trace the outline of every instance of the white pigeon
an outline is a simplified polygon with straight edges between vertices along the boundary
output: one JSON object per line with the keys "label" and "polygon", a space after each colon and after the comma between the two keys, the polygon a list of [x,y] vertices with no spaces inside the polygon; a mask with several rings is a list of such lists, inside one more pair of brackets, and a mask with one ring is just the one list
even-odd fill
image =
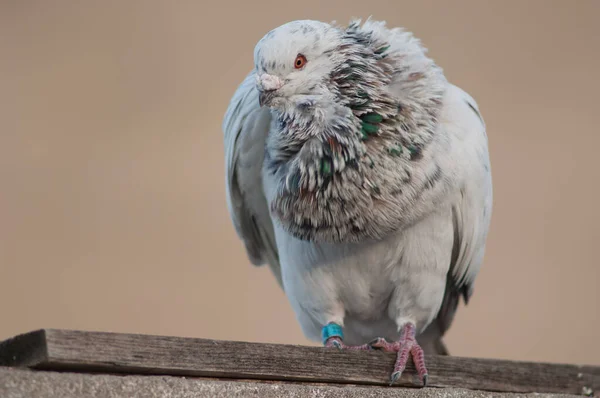
{"label": "white pigeon", "polygon": [[345,349],[381,349],[398,353],[390,383],[399,379],[410,355],[424,384],[428,381],[423,353],[448,354],[442,340],[453,319],[461,295],[467,302],[483,259],[492,208],[492,183],[485,125],[473,97],[447,81],[441,69],[426,55],[426,51],[412,34],[370,19],[363,23],[354,20],[346,27],[309,20],[289,22],[267,33],[254,48],[254,68],[238,88],[229,105],[223,122],[228,206],[237,233],[244,242],[249,259],[255,266],[268,263],[288,298],[305,335],[330,347]]}

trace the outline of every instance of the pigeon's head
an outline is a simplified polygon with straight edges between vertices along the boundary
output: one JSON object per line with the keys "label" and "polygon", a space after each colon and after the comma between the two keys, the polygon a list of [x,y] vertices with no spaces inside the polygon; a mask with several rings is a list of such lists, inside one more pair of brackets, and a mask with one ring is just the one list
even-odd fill
{"label": "pigeon's head", "polygon": [[289,106],[313,104],[329,94],[327,79],[333,67],[332,52],[339,46],[341,34],[340,30],[326,23],[308,20],[290,22],[271,31],[262,38],[255,47],[254,56],[257,88],[260,94],[259,99],[261,106],[265,105],[274,108],[285,108]]}

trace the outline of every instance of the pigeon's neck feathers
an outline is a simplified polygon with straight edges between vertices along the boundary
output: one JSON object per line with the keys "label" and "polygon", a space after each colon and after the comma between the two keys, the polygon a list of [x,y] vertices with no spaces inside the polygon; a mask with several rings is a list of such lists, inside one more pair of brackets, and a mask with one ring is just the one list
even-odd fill
{"label": "pigeon's neck feathers", "polygon": [[412,161],[417,163],[436,132],[438,115],[447,83],[440,68],[425,55],[425,50],[411,34],[400,29],[387,29],[383,23],[369,20],[362,25],[356,20],[342,31],[339,42],[329,56],[332,68],[324,85],[324,94],[305,96],[303,101],[297,102],[275,112],[272,130],[267,143],[266,163],[268,172],[279,181],[278,195],[270,204],[274,213],[288,232],[301,239],[318,239],[331,242],[352,241],[381,237],[398,227],[389,221],[396,218],[386,216],[389,211],[397,212],[414,198],[409,197],[417,190],[405,188],[411,184]]}

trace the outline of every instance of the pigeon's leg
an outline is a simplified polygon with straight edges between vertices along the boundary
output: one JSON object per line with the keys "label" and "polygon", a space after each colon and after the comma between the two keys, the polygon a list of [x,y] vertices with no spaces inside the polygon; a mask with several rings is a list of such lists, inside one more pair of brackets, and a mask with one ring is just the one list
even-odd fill
{"label": "pigeon's leg", "polygon": [[339,324],[333,323],[329,323],[322,328],[322,340],[325,347],[335,347],[339,349],[354,350],[372,350],[371,346],[367,344],[356,346],[351,346],[344,344],[343,339],[343,333],[342,328]]}
{"label": "pigeon's leg", "polygon": [[415,336],[415,325],[411,323],[407,323],[402,328],[400,340],[396,342],[391,343],[381,338],[375,340],[370,343],[372,347],[382,349],[389,352],[397,352],[397,357],[393,372],[391,376],[391,385],[399,379],[404,371],[410,354],[412,358],[419,376],[423,382],[424,387],[427,384],[428,372],[425,366],[423,350],[417,342]]}

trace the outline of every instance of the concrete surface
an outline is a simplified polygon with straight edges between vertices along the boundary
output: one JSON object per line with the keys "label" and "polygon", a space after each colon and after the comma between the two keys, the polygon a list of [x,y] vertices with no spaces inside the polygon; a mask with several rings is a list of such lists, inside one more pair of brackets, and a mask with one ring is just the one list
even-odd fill
{"label": "concrete surface", "polygon": [[507,397],[565,397],[569,395],[535,394],[510,394],[492,393],[459,389],[437,389],[433,388],[417,389],[371,387],[367,386],[284,383],[253,381],[232,381],[164,376],[116,375],[35,371],[23,369],[0,367],[0,398],[44,398],[48,397],[73,398],[89,397],[104,398],[155,398],[248,397],[270,398],[287,397],[311,397],[315,398],[340,397],[352,398],[357,397],[371,398],[404,397],[414,398]]}

